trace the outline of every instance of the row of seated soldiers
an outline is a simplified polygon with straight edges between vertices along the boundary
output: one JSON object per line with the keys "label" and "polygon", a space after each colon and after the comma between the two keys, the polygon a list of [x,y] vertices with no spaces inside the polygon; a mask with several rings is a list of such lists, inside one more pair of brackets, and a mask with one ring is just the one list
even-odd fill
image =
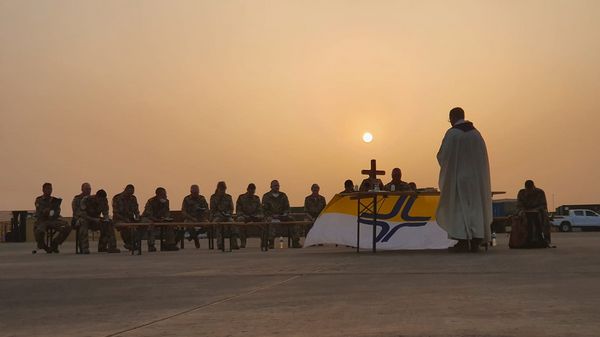
{"label": "row of seated soldiers", "polygon": [[[74,228],[77,232],[80,250],[84,254],[89,254],[88,230],[100,230],[98,252],[118,253],[114,224],[139,222],[146,223],[156,223],[172,221],[167,191],[161,187],[155,189],[155,196],[148,200],[141,215],[133,185],[127,185],[123,191],[112,198],[113,217],[110,221],[107,193],[103,190],[99,190],[92,196],[90,183],[82,184],[81,193],[75,196],[72,201],[73,219],[70,224],[60,217],[60,209],[61,199],[52,196],[52,184],[46,183],[42,186],[43,195],[35,199],[36,221],[34,230],[38,248],[50,253],[59,253],[58,248]],[[280,183],[274,179],[270,184],[271,190],[263,195],[262,202],[256,194],[256,186],[252,183],[248,185],[247,192],[237,197],[235,220],[239,222],[268,222],[291,221],[289,200],[286,194],[280,191]],[[232,196],[226,193],[227,187],[225,182],[219,182],[215,192],[210,198],[210,205],[200,193],[198,185],[191,185],[190,194],[185,197],[182,204],[182,214],[185,222],[234,222],[234,206]],[[319,194],[320,188],[314,183],[311,187],[311,194],[304,199],[305,220],[314,221],[327,204],[325,198]],[[224,234],[230,238],[230,248],[235,249],[244,248],[246,244],[246,230],[233,225],[224,227]],[[165,245],[162,250],[178,250],[177,240],[184,238],[176,236],[173,228],[166,228],[165,233]],[[149,252],[156,251],[153,225],[136,232],[137,236],[146,232]],[[300,242],[301,228],[293,225],[290,232],[293,248],[301,248]],[[126,249],[131,249],[133,242],[130,231],[123,229],[120,233]],[[270,248],[274,248],[275,226],[269,226],[268,241]],[[45,241],[46,231],[52,227],[56,233],[48,247]],[[189,229],[190,237],[194,239],[197,249],[199,245],[196,229]],[[217,230],[218,249],[222,248],[222,232]]]}
{"label": "row of seated soldiers", "polygon": [[[112,198],[113,219],[109,221],[109,208],[107,194],[104,190],[99,190],[92,196],[90,183],[82,184],[81,193],[75,196],[72,202],[73,218],[70,225],[60,217],[61,199],[52,197],[52,185],[46,182],[42,187],[43,195],[35,199],[36,221],[34,232],[38,247],[49,253],[59,253],[58,247],[67,237],[73,228],[77,231],[81,253],[89,254],[88,230],[100,230],[98,252],[118,253],[114,224],[141,222],[157,223],[171,221],[170,208],[166,190],[161,187],[157,188],[154,196],[148,200],[141,215],[133,185],[127,185],[123,191]],[[247,192],[239,196],[236,203],[236,222],[254,222],[291,221],[289,200],[286,194],[280,191],[279,181],[275,180],[270,184],[271,190],[263,195],[262,202],[256,194],[256,186],[252,183],[248,185]],[[226,193],[227,187],[225,182],[218,182],[215,193],[211,196],[209,205],[205,197],[201,195],[197,185],[191,186],[189,195],[184,198],[182,205],[182,212],[185,222],[233,222],[233,198]],[[372,191],[376,185],[379,190],[396,191],[416,191],[416,184],[402,181],[402,172],[398,167],[392,171],[392,179],[386,186],[378,179],[364,179],[358,191]],[[311,194],[305,198],[304,207],[307,221],[314,221],[327,204],[325,198],[319,194],[320,188],[314,183],[311,187]],[[230,238],[230,244],[233,249],[246,247],[246,230],[233,226],[226,226],[226,233]],[[166,245],[162,250],[177,250],[177,237],[172,229],[165,231]],[[150,226],[144,230],[147,234],[148,248],[150,252],[156,251],[154,229]],[[292,247],[301,248],[299,240],[301,228],[297,226],[291,228]],[[131,249],[133,239],[130,231],[122,230],[121,235],[126,249]],[[352,180],[346,180],[342,193],[354,193],[356,189]],[[270,226],[270,230],[267,234],[269,247],[274,248],[275,226]],[[45,243],[45,234],[51,227],[56,232],[49,246]],[[200,247],[196,231],[192,229],[189,234],[194,239],[196,247]],[[222,243],[221,232],[217,231],[218,246]],[[240,238],[240,245],[236,242]]]}

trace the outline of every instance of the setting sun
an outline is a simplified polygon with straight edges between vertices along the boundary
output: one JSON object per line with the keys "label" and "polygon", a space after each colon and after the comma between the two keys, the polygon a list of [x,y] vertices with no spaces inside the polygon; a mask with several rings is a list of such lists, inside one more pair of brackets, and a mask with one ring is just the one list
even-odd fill
{"label": "setting sun", "polygon": [[373,135],[369,132],[365,132],[362,137],[362,138],[365,143],[369,143],[373,141]]}

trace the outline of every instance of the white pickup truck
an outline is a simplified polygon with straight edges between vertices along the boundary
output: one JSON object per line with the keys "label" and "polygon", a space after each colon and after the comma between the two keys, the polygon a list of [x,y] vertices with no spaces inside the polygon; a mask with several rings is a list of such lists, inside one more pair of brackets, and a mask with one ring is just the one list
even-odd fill
{"label": "white pickup truck", "polygon": [[563,232],[568,232],[576,227],[584,229],[589,228],[600,228],[600,215],[592,210],[584,209],[569,209],[569,215],[563,216],[555,215],[552,219],[552,225],[557,227]]}

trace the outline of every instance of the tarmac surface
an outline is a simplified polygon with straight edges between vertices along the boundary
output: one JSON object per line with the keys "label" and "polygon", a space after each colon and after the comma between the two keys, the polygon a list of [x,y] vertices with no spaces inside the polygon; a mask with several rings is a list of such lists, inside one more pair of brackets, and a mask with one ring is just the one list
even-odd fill
{"label": "tarmac surface", "polygon": [[75,255],[73,243],[65,243],[60,254],[32,253],[33,243],[0,244],[0,336],[7,336],[309,336],[529,336],[600,336],[600,232],[552,233],[557,249],[509,250],[505,234],[499,234],[499,246],[480,254],[452,254],[445,251],[406,251],[357,254],[352,248],[328,246],[299,249],[278,249],[261,253],[255,240],[252,247],[230,253],[206,250],[206,240],[199,251],[188,243],[184,251],[151,253],[135,256],[126,253]]}

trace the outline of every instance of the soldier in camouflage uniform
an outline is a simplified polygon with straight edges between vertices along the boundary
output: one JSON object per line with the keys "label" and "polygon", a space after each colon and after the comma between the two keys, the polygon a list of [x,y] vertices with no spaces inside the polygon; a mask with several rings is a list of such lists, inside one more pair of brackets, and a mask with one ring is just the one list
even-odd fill
{"label": "soldier in camouflage uniform", "polygon": [[[169,200],[167,198],[167,193],[165,189],[159,186],[155,191],[155,196],[149,199],[146,204],[142,216],[142,222],[154,222],[152,223],[168,222],[172,221],[170,214]],[[161,250],[171,251],[175,251],[179,250],[175,243],[175,235],[173,227],[168,227],[164,229],[165,239],[165,247],[161,247]],[[148,236],[148,251],[152,252],[156,251],[154,233],[154,226],[149,226],[147,230]]]}
{"label": "soldier in camouflage uniform", "polygon": [[528,179],[525,183],[525,188],[520,190],[517,197],[517,209],[523,222],[529,226],[528,241],[532,243],[544,240],[547,247],[551,242],[551,228],[550,219],[548,215],[547,201],[545,193],[542,189],[536,187],[534,181]]}
{"label": "soldier in camouflage uniform", "polygon": [[305,214],[306,212],[305,220],[314,222],[326,205],[326,201],[324,197],[319,194],[320,188],[318,184],[313,184],[311,187],[312,194],[306,197],[305,196],[304,208]]}
{"label": "soldier in camouflage uniform", "polygon": [[[209,207],[207,202],[204,196],[200,195],[199,185],[192,185],[190,188],[190,194],[183,199],[182,206],[182,213],[184,217],[184,222],[203,222],[207,221],[208,215],[208,211]],[[200,245],[198,237],[198,231],[194,228],[189,228],[187,230],[191,238],[193,238],[196,248],[200,248]]]}
{"label": "soldier in camouflage uniform", "polygon": [[[216,192],[210,197],[210,206],[211,222],[232,222],[233,220],[232,215],[234,208],[231,195],[225,193],[227,188],[225,182],[221,181],[217,184]],[[223,228],[216,228],[218,249],[223,249],[223,235],[230,237],[230,245],[231,249],[239,249],[237,238],[239,235],[238,227],[229,225],[231,226],[223,226]]]}
{"label": "soldier in camouflage uniform", "polygon": [[89,195],[82,198],[80,204],[78,212],[79,216],[76,225],[80,248],[82,254],[90,254],[89,247],[88,230],[100,230],[100,235],[98,246],[98,252],[120,253],[120,250],[116,248],[116,241],[114,227],[109,218],[109,209],[107,195],[104,190],[98,190],[95,195]]}
{"label": "soldier in camouflage uniform", "polygon": [[[34,233],[38,249],[43,249],[48,253],[59,253],[58,246],[64,242],[71,230],[71,228],[68,223],[60,215],[60,206],[62,199],[56,198],[52,196],[52,185],[49,183],[44,183],[42,189],[43,191],[43,195],[36,198],[35,203],[36,210],[35,213],[36,221],[34,225]],[[56,232],[55,236],[52,238],[50,247],[47,246],[45,241],[46,231],[53,228]]]}
{"label": "soldier in camouflage uniform", "polygon": [[402,181],[402,172],[400,168],[394,168],[392,171],[392,179],[389,183],[384,186],[384,190],[387,191],[405,192],[409,191],[413,191],[413,189],[410,184],[404,181]]}
{"label": "soldier in camouflage uniform", "polygon": [[[130,184],[125,187],[123,192],[116,195],[112,198],[113,220],[115,224],[122,223],[130,223],[139,222],[140,218],[140,214],[138,202],[134,194],[135,190],[134,185]],[[132,244],[131,229],[125,228],[120,230],[122,239],[124,243],[125,248],[129,250],[133,249]]]}
{"label": "soldier in camouflage uniform", "polygon": [[[263,215],[261,202],[259,197],[255,195],[256,187],[254,183],[250,183],[247,188],[247,193],[241,194],[236,201],[236,221],[245,223],[252,222],[258,222],[263,221],[264,216]],[[247,231],[245,227],[240,229],[240,247],[245,249],[247,241]]]}
{"label": "soldier in camouflage uniform", "polygon": [[75,196],[73,199],[71,204],[73,217],[72,216],[71,227],[75,227],[80,216],[79,211],[80,213],[80,209],[81,201],[84,197],[91,195],[91,185],[88,183],[83,183],[81,186],[81,193]]}
{"label": "soldier in camouflage uniform", "polygon": [[355,192],[354,188],[354,184],[352,180],[349,179],[345,181],[344,186],[344,190],[339,193],[340,194],[350,193],[354,193]]}
{"label": "soldier in camouflage uniform", "polygon": [[[276,180],[271,181],[271,190],[263,195],[262,202],[263,206],[263,210],[265,217],[265,221],[275,223],[281,221],[294,221],[294,219],[290,217],[290,206],[288,198],[285,193],[280,191],[280,183]],[[299,226],[295,226],[289,228],[290,234],[289,234],[292,239],[292,248],[301,248],[299,240],[300,234],[300,230]],[[269,249],[274,249],[275,225],[272,224],[268,233],[269,239]]]}

